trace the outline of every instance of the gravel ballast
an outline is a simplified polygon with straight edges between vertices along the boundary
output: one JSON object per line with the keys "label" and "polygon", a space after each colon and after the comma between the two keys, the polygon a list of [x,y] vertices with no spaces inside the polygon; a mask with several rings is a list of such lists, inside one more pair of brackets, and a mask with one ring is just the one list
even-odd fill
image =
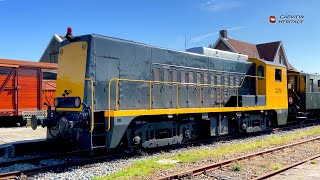
{"label": "gravel ballast", "polygon": [[[30,178],[37,179],[66,179],[70,180],[75,179],[91,179],[95,177],[102,177],[116,172],[124,169],[129,166],[133,162],[140,160],[145,160],[156,157],[159,158],[165,156],[167,157],[179,154],[180,153],[186,153],[191,150],[199,150],[208,149],[213,150],[219,147],[223,146],[227,146],[240,143],[253,142],[253,141],[262,140],[269,137],[274,136],[280,137],[299,132],[302,132],[314,129],[315,128],[319,128],[320,126],[313,126],[315,127],[310,127],[298,129],[290,131],[281,131],[270,134],[258,136],[251,137],[242,139],[237,139],[226,142],[214,142],[211,144],[206,144],[206,145],[183,148],[172,150],[165,152],[154,153],[150,155],[141,156],[137,156],[129,158],[118,159],[113,161],[110,161],[83,166],[79,166],[68,168],[66,171],[58,173],[54,172],[41,173]],[[272,147],[265,148],[260,148],[253,151],[249,151],[231,155],[226,155],[222,157],[218,157],[208,160],[192,163],[176,163],[173,168],[158,172],[147,178],[152,179],[158,177],[167,175],[170,173],[188,169],[202,165],[227,159],[235,157],[249,153],[260,151],[264,149],[268,149]],[[56,164],[57,160],[52,159],[45,162],[46,165],[52,164]],[[307,139],[319,136],[314,134],[314,136],[304,137],[299,140]],[[20,163],[16,169],[22,169],[21,165]],[[14,170],[14,167],[10,167],[10,168]]]}

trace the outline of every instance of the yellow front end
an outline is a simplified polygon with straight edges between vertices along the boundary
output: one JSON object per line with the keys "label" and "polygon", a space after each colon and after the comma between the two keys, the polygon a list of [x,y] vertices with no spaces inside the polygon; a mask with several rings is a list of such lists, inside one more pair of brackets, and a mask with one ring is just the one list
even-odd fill
{"label": "yellow front end", "polygon": [[[88,47],[87,42],[74,42],[64,46],[60,48],[59,52],[58,65],[57,87],[56,92],[56,98],[63,97],[79,97],[83,103],[84,95],[84,88],[86,68],[87,52]],[[58,110],[67,111],[82,111],[82,104],[77,108],[58,108]]]}

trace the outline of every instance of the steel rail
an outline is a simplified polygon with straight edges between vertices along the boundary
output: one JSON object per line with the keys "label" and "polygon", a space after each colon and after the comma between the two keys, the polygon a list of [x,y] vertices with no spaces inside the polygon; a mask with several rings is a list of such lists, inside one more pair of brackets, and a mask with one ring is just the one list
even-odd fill
{"label": "steel rail", "polygon": [[223,166],[227,166],[234,162],[246,159],[253,157],[259,156],[265,154],[271,153],[275,151],[281,150],[287,148],[295,146],[309,142],[311,142],[316,140],[320,140],[320,137],[316,137],[318,138],[313,138],[311,139],[298,142],[273,148],[255,153],[250,153],[252,154],[245,155],[227,160],[211,164],[196,168],[180,172],[169,175],[168,176],[160,177],[157,179],[159,180],[178,179],[183,177],[194,176],[202,174],[202,173],[210,171],[223,167]]}
{"label": "steel rail", "polygon": [[47,159],[58,158],[63,158],[75,156],[79,156],[86,153],[89,153],[89,151],[85,150],[83,151],[74,151],[57,153],[53,153],[39,156],[33,157],[28,157],[16,159],[0,162],[0,168],[21,163],[32,163]]}
{"label": "steel rail", "polygon": [[76,166],[80,166],[95,163],[107,160],[113,160],[118,158],[122,158],[130,155],[131,154],[125,155],[122,154],[124,153],[119,153],[117,154],[109,155],[96,157],[84,160],[69,162],[58,164],[40,167],[15,171],[3,173],[0,174],[0,180],[9,179],[14,179],[22,175],[24,175],[28,176],[37,174],[42,172],[46,172],[52,170],[61,170],[65,169],[69,167]]}
{"label": "steel rail", "polygon": [[269,178],[278,174],[285,171],[302,164],[314,159],[315,159],[320,157],[320,154],[318,154],[316,155],[311,157],[300,161],[286,166],[278,170],[272,171],[270,172],[257,177],[253,178],[253,180],[259,180]]}
{"label": "steel rail", "polygon": [[[48,170],[56,169],[78,165],[85,164],[90,164],[90,162],[88,161],[83,161],[81,162],[77,162],[65,164],[60,164],[52,166],[49,166],[31,169],[12,172],[2,173],[0,175],[0,180],[2,179],[6,179],[15,178],[23,174],[26,175],[32,175],[41,172],[50,171]],[[70,156],[76,155],[80,155],[82,153],[86,153],[89,151],[71,151],[71,152],[46,155],[36,157],[5,161],[6,162],[0,162],[0,168],[21,163],[34,163],[45,159],[58,158],[64,158]],[[190,145],[200,144],[198,145],[215,142],[222,141],[228,141],[231,139],[241,138],[241,136],[229,135],[225,135],[227,136],[222,136],[208,139],[204,139],[196,141],[191,141],[185,144],[183,144],[183,147]],[[112,158],[114,159],[123,157],[123,154],[119,155],[117,154],[115,155],[109,155],[105,156],[95,157],[91,160],[98,162],[98,161],[103,159],[103,158],[107,159],[107,156],[110,160]],[[218,165],[215,169],[223,166],[230,165],[226,162],[221,162],[223,163],[222,165]],[[287,130],[287,128],[291,128],[295,129],[301,127],[300,124],[299,126],[285,127]],[[320,139],[320,137],[308,140],[306,142],[312,141]],[[298,142],[294,144],[297,145],[305,142]],[[291,145],[287,145],[282,147],[283,148],[290,146],[292,146],[292,143]],[[230,161],[237,161],[237,159],[234,159],[232,160],[227,160]],[[130,154],[126,154],[127,157],[131,156]],[[315,125],[315,123],[310,123],[310,125]],[[284,128],[278,128],[280,129],[276,129],[276,130],[280,130]],[[320,123],[316,123],[317,126]],[[176,146],[172,146],[173,148]],[[160,179],[164,179],[166,178],[162,178]]]}

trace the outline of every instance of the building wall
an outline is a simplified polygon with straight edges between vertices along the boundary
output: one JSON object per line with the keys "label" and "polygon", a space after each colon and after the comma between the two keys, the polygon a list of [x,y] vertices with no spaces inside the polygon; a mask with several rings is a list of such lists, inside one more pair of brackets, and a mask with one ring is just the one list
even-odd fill
{"label": "building wall", "polygon": [[274,62],[277,63],[282,64],[286,66],[287,66],[285,58],[284,52],[282,47],[280,47],[279,51],[276,56]]}
{"label": "building wall", "polygon": [[216,49],[232,52],[232,50],[224,43],[220,40],[217,44],[216,47],[213,48]]}
{"label": "building wall", "polygon": [[45,51],[41,59],[40,58],[40,62],[57,63],[58,61],[59,42],[55,39],[53,38],[49,45],[48,44],[48,48]]}

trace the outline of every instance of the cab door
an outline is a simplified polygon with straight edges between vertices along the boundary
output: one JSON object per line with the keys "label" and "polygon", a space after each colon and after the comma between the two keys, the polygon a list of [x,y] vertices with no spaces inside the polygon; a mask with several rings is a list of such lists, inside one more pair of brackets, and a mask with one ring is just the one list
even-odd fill
{"label": "cab door", "polygon": [[287,83],[288,93],[288,103],[289,111],[295,110],[293,112],[300,111],[302,107],[300,106],[302,105],[301,103],[303,100],[302,94],[301,94],[299,86],[299,73],[293,72],[288,72],[288,79]]}
{"label": "cab door", "polygon": [[297,77],[299,76],[295,75],[288,75],[288,94],[289,96],[293,96],[297,90]]}

